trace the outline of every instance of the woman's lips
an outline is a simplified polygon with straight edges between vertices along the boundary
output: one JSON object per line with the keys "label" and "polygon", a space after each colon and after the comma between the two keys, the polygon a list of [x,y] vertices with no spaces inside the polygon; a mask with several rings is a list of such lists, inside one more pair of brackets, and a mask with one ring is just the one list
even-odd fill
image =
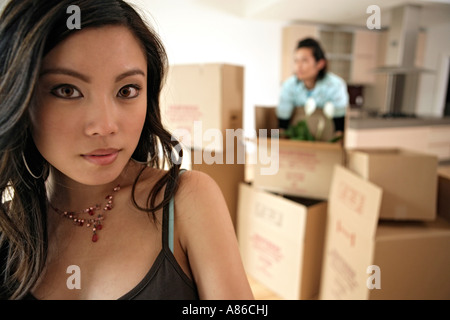
{"label": "woman's lips", "polygon": [[97,165],[104,166],[112,164],[116,159],[117,158],[120,151],[121,150],[115,149],[99,149],[91,152],[87,154],[83,154],[82,157],[88,161],[92,163]]}

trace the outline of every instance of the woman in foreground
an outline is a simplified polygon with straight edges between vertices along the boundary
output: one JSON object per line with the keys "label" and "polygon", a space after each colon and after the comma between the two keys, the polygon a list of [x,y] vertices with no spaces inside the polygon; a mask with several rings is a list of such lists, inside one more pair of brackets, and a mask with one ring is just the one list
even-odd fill
{"label": "woman in foreground", "polygon": [[[176,148],[178,144],[161,124],[159,98],[167,64],[164,48],[158,37],[128,3],[117,0],[52,1],[13,0],[6,6],[0,20],[0,186],[2,193],[0,212],[0,298],[8,299],[254,299],[243,267],[233,226],[223,195],[215,182],[207,175],[196,171],[180,172],[181,160]],[[81,29],[69,29],[67,9],[70,5],[79,6],[81,14]]]}

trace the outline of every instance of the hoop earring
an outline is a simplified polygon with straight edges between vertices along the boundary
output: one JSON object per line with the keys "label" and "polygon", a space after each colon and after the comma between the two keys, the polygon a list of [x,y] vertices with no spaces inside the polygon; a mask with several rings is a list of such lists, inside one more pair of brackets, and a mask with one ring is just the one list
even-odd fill
{"label": "hoop earring", "polygon": [[130,158],[132,161],[138,164],[144,165],[148,165],[149,162],[147,161],[139,161],[132,158]]}
{"label": "hoop earring", "polygon": [[159,156],[156,154],[151,158],[146,161],[140,161],[135,159],[131,157],[130,160],[131,160],[136,163],[139,164],[143,165],[147,165],[147,166]]}
{"label": "hoop earring", "polygon": [[43,175],[44,171],[43,169],[41,173],[39,176],[34,175],[30,169],[28,165],[25,157],[23,151],[21,152],[23,161],[27,170],[32,177],[36,179],[40,179]]}

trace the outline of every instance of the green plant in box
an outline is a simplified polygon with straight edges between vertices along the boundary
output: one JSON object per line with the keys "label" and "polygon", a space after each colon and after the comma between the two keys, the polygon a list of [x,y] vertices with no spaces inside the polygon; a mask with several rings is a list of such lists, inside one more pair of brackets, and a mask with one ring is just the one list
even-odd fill
{"label": "green plant in box", "polygon": [[[289,126],[284,133],[285,137],[293,140],[312,141],[321,141],[316,139],[316,137],[314,137],[310,131],[306,120],[300,120],[297,124]],[[328,142],[333,143],[340,141],[343,137],[342,135],[338,135],[329,140]]]}
{"label": "green plant in box", "polygon": [[315,141],[314,137],[311,133],[307,124],[306,120],[301,120],[295,125],[290,125],[285,132],[286,137],[293,140],[295,140]]}

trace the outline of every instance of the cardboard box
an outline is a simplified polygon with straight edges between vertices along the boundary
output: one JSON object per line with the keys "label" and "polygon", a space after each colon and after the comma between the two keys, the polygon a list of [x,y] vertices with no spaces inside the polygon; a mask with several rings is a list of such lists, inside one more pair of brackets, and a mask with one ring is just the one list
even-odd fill
{"label": "cardboard box", "polygon": [[[307,120],[308,128],[317,141],[329,141],[335,137],[335,128],[333,120],[327,118],[324,114],[323,109],[317,108],[312,114],[307,117],[304,108],[300,106],[295,108],[289,121],[289,125],[293,126],[297,125],[300,120]],[[256,136],[258,136],[261,129],[267,129],[267,137],[271,137],[271,129],[279,129],[278,119],[276,113],[277,106],[257,106],[255,108],[255,124]],[[323,119],[325,126],[321,134],[318,133],[319,124]],[[341,142],[342,146],[343,142]]]}
{"label": "cardboard box", "polygon": [[345,300],[388,299],[450,299],[450,274],[448,270],[450,263],[450,223],[440,218],[433,222],[417,221],[380,221],[379,216],[383,190],[379,187],[341,166],[336,166],[329,201],[322,274],[319,299],[324,300],[341,299]]}
{"label": "cardboard box", "polygon": [[445,166],[438,166],[438,189],[437,210],[437,215],[445,218],[450,221],[450,165]]}
{"label": "cardboard box", "polygon": [[308,199],[288,198],[276,195],[241,182],[239,189],[238,237],[241,253],[245,268],[248,274],[283,299],[295,300],[302,299],[316,299],[319,292],[325,227],[326,221],[327,202]]}
{"label": "cardboard box", "polygon": [[259,135],[260,130],[267,130],[267,137],[271,137],[271,129],[279,129],[278,125],[278,121],[276,113],[276,107],[272,106],[255,106],[255,124],[256,136],[260,136]]}
{"label": "cardboard box", "polygon": [[[272,138],[268,139],[259,138],[257,141],[257,158],[254,168],[253,182],[255,186],[270,191],[284,194],[324,200],[328,199],[329,192],[333,171],[335,164],[344,164],[344,150],[341,145],[337,143],[298,141]],[[266,165],[265,161],[261,155],[269,155],[271,162]],[[276,172],[269,170],[270,174],[264,173],[270,168],[279,168]]]}
{"label": "cardboard box", "polygon": [[[212,160],[218,160],[213,163],[208,163],[208,158],[212,152],[205,150],[191,150],[191,169],[203,172],[207,174],[216,181],[223,194],[229,210],[235,229],[237,225],[237,217],[239,189],[239,184],[245,181],[245,149],[243,144],[235,143],[234,150],[235,160],[231,163],[227,163],[226,154],[222,152],[213,152],[212,156]],[[238,160],[238,153],[244,154],[244,158],[242,162]],[[203,160],[198,163],[193,162],[195,158]]]}
{"label": "cardboard box", "polygon": [[374,183],[383,189],[383,196],[379,218],[391,220],[418,220],[431,221],[436,218],[437,184],[437,170],[438,160],[436,156],[430,154],[426,154],[400,149],[362,149],[360,150],[349,150],[347,156],[347,164],[348,168],[362,177]]}
{"label": "cardboard box", "polygon": [[[255,186],[274,192],[289,195],[326,200],[328,196],[334,165],[344,163],[345,154],[342,143],[315,142],[284,139],[278,139],[270,134],[272,129],[278,128],[278,121],[276,117],[276,107],[266,106],[255,106],[255,124],[257,139],[255,139],[256,151],[252,157],[255,161],[250,164],[253,174],[249,175]],[[298,107],[295,111],[291,120],[291,124],[304,117],[303,108]],[[261,129],[266,129],[267,137],[259,136],[259,135]],[[317,109],[319,117],[321,111]]]}
{"label": "cardboard box", "polygon": [[206,64],[170,65],[167,80],[161,95],[161,112],[164,125],[189,148],[204,149],[222,151],[224,148],[222,139],[216,138],[215,132],[205,133],[211,129],[218,130],[224,139],[226,135],[226,129],[243,129],[243,114],[244,68],[240,66],[224,64],[213,64]]}

